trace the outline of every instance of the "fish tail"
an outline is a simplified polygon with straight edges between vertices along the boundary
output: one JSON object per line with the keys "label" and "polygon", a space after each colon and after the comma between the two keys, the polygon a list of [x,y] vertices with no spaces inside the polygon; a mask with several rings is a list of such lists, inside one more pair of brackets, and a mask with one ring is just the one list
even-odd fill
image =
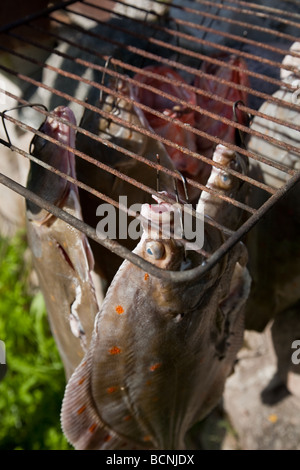
{"label": "fish tail", "polygon": [[109,428],[101,419],[92,398],[90,382],[90,373],[91,361],[85,357],[74,372],[67,384],[63,400],[61,414],[61,423],[62,429],[69,443],[77,450],[101,450],[124,449],[129,445],[126,442]]}

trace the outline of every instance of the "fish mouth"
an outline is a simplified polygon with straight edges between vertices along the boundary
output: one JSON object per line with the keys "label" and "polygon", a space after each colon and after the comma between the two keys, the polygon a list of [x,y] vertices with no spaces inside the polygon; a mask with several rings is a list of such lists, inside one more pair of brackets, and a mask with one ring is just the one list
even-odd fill
{"label": "fish mouth", "polygon": [[[172,215],[174,211],[174,204],[165,201],[156,196],[152,196],[157,203],[158,204],[143,204],[141,208],[141,216],[150,222],[156,223],[160,223],[169,222]],[[172,198],[172,195],[163,190],[162,194]]]}
{"label": "fish mouth", "polygon": [[[149,236],[151,231],[151,237],[158,238],[169,238],[173,237],[174,233],[174,224],[176,220],[176,215],[179,209],[175,202],[173,203],[166,202],[159,198],[155,196],[152,197],[157,201],[157,204],[144,204],[142,205],[140,214],[142,226],[145,234]],[[164,191],[163,193],[167,195]],[[169,195],[169,193],[168,196],[173,197]]]}
{"label": "fish mouth", "polygon": [[75,148],[75,129],[66,123],[60,122],[55,118],[63,119],[69,123],[76,126],[76,120],[73,112],[70,108],[63,106],[59,106],[53,110],[51,117],[50,115],[45,123],[45,132],[52,137],[65,144],[71,147]]}

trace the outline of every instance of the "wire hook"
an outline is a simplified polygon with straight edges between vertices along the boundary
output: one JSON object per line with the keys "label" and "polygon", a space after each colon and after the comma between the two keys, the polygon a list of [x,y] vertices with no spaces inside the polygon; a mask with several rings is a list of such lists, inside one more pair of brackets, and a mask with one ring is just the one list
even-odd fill
{"label": "wire hook", "polygon": [[[239,123],[237,112],[236,113],[238,105],[241,104],[244,106],[245,106],[244,102],[241,100],[237,100],[239,101],[234,102],[233,107],[233,111],[234,119],[236,123]],[[241,145],[245,150],[246,148],[245,140],[244,137],[244,133],[240,130],[242,129],[237,129],[238,131]],[[248,127],[251,122],[253,118],[253,116],[249,114],[247,114],[248,118]]]}
{"label": "wire hook", "polygon": [[[28,103],[28,104],[19,105],[15,107],[8,109],[4,110],[1,114],[2,122],[4,130],[6,135],[7,141],[9,148],[13,147],[12,146],[11,140],[9,136],[5,122],[5,114],[14,110],[21,109],[27,107],[34,107],[34,106],[42,108],[47,112],[48,112],[48,108],[44,105],[39,103],[31,103],[33,104]],[[45,119],[46,121],[46,116]]]}

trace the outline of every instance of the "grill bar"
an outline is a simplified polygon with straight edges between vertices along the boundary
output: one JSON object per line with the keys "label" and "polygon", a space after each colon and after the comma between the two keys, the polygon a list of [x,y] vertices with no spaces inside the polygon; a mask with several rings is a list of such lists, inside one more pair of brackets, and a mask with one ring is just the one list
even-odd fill
{"label": "grill bar", "polygon": [[[250,59],[257,61],[257,56],[249,53],[237,50],[233,48],[217,44],[176,31],[171,30],[167,28],[161,28],[157,26],[154,26],[156,30],[162,31],[176,35],[179,37],[183,37],[194,42],[212,46],[225,52],[238,55]],[[158,40],[153,37],[148,38],[149,42],[169,49],[180,54],[184,54],[196,58],[221,65],[225,64],[222,62],[199,53],[195,52],[170,44],[166,44],[162,41]],[[199,30],[204,28],[205,32],[211,32],[215,34],[219,34],[230,39],[240,40],[244,39],[237,36],[228,34],[211,28],[205,28],[199,24]],[[260,57],[259,62],[287,70],[293,71],[295,69],[289,66],[285,66],[278,62],[273,61]],[[112,29],[115,29],[129,34],[139,39],[145,39],[145,36],[116,25],[107,25]],[[266,48],[280,53],[285,55],[286,51],[269,47],[268,46],[258,42],[252,41],[251,44],[259,47],[260,45]],[[181,23],[187,26],[192,26],[198,30],[198,25],[195,26],[194,23],[186,22]],[[254,76],[258,78],[266,78],[250,71],[249,72],[249,76]],[[92,20],[92,16],[80,14],[88,19]],[[68,8],[66,10],[75,14],[80,15],[76,12]],[[138,20],[134,20],[137,24],[142,24],[142,22]],[[122,19],[127,17],[124,15],[118,14]],[[76,26],[75,29],[79,29],[84,30],[80,26]],[[104,22],[98,21],[100,23],[104,25],[108,24]],[[101,40],[105,40],[105,36],[101,36]],[[235,67],[231,65],[230,69],[235,69]],[[60,19],[56,21],[63,23]],[[121,43],[116,44],[121,47]],[[282,84],[277,81],[276,84]],[[296,36],[293,40],[297,40]],[[273,79],[269,79],[270,83]]]}
{"label": "grill bar", "polygon": [[[229,2],[248,7],[250,6],[256,9],[265,11],[262,13],[254,12],[258,15],[265,17],[270,17],[279,21],[283,22],[286,20],[281,17],[276,17],[266,14],[265,12],[269,12],[282,15],[290,16],[294,18],[300,18],[300,15],[294,12],[290,12],[283,10],[267,6],[268,5],[260,5],[255,3],[236,0],[231,0]],[[209,5],[218,6],[224,9],[240,13],[244,13],[252,16],[253,14],[253,10],[250,10],[242,8],[238,8],[226,5],[219,3],[213,2],[206,0],[197,0],[197,3],[205,4]],[[293,23],[289,22],[288,24],[299,27],[299,23]]]}
{"label": "grill bar", "polygon": [[[175,22],[175,24],[194,28],[202,31],[206,33],[212,33],[247,44],[255,45],[257,47],[284,55],[287,54],[285,50],[260,42],[243,37],[221,31],[198,24],[176,18],[171,19]],[[171,30],[167,28],[163,28],[155,24],[150,26],[155,30],[166,31],[172,35],[185,38],[198,43],[212,45],[212,43],[209,41],[184,34],[177,30]],[[291,41],[296,41],[297,37],[289,35],[265,28],[261,28],[257,26],[252,28],[263,32],[272,33],[279,37],[281,37]],[[212,19],[213,20],[219,21],[221,17],[205,12],[200,12],[196,10],[188,9],[191,13]],[[242,22],[223,17],[221,21],[228,23],[242,26],[246,28],[251,27],[248,23]],[[237,50],[232,48],[228,48],[219,44],[213,44],[216,49],[224,50],[231,53],[237,53]],[[109,13],[109,10],[101,6],[85,1],[84,4]],[[277,66],[281,68],[285,68],[282,64],[262,58],[262,62]],[[239,55],[257,60],[257,56],[238,51]],[[140,11],[147,13],[147,10],[132,5],[132,7]],[[79,14],[73,9],[68,7],[66,10],[75,14]],[[127,18],[126,15],[119,13],[114,13],[121,18]],[[132,19],[136,23],[142,23],[142,21],[137,19]],[[297,57],[297,53],[293,52],[290,54]],[[126,4],[120,1],[115,2],[124,5]],[[92,18],[89,16],[84,14],[88,18]],[[206,55],[205,60],[208,59]],[[179,6],[174,6],[179,8]]]}
{"label": "grill bar", "polygon": [[270,197],[269,200],[260,207],[256,214],[251,217],[229,238],[223,243],[221,247],[212,254],[205,264],[186,271],[168,271],[157,267],[153,265],[111,239],[100,240],[95,230],[82,221],[45,200],[26,188],[4,175],[0,173],[0,183],[8,187],[22,196],[48,211],[57,217],[76,228],[100,244],[104,246],[114,253],[130,261],[145,271],[157,277],[175,282],[182,282],[191,281],[204,275],[221,260],[244,235],[248,233],[261,218],[291,189],[299,182],[299,175],[294,175],[288,182],[285,187],[280,188],[277,193]]}
{"label": "grill bar", "polygon": [[[163,138],[152,132],[123,120],[89,104],[76,99],[70,95],[66,94],[24,75],[19,73],[15,73],[16,76],[37,86],[43,88],[68,100],[76,102],[84,107],[118,123],[148,136],[153,137],[165,144],[178,148],[187,154],[202,160],[206,163],[222,169],[222,165],[218,164],[199,154],[190,151],[184,147],[175,144],[169,140]],[[228,144],[222,140],[204,133],[204,137],[217,143],[221,143],[225,144],[230,148],[254,159],[265,163],[273,167],[292,175],[296,172],[285,166],[272,161],[257,157],[256,155],[234,145]],[[234,176],[262,189],[272,194],[275,192],[274,189],[245,175],[243,175],[229,168],[227,171]],[[102,86],[85,79],[80,79],[88,84],[92,84],[101,90],[108,91],[113,95],[124,98],[124,96],[119,94],[115,91]],[[207,190],[207,188],[199,183],[189,178],[185,178],[188,184],[202,190]],[[68,77],[80,80],[78,76],[72,77],[72,74],[63,71],[55,67],[48,66],[47,67]],[[136,159],[142,158],[131,152],[128,152],[121,148],[117,149]],[[299,150],[296,147],[281,143],[282,147],[297,151]],[[15,74],[12,70],[0,65],[0,69],[2,69],[9,73]],[[103,143],[105,141],[99,137],[92,134],[91,137]],[[172,172],[170,175],[180,180],[179,176]],[[268,137],[265,139],[271,141],[275,140]],[[161,168],[161,170],[167,173],[167,169]],[[0,45],[0,49],[7,49]],[[157,113],[162,117],[165,117],[161,113]],[[236,205],[236,200],[231,202]],[[113,144],[105,142],[109,146]],[[16,54],[21,57],[23,54]],[[151,166],[151,162],[146,163]],[[279,142],[275,141],[276,145]]]}
{"label": "grill bar", "polygon": [[[248,134],[263,138],[285,149],[296,153],[300,152],[298,148],[264,135],[258,132],[252,130],[238,123],[231,121],[224,117],[217,115],[199,107],[189,104],[189,108],[199,112],[222,122],[227,125],[234,127]],[[48,64],[44,64],[30,57],[12,50],[1,45],[0,49],[5,50],[23,59],[40,65],[79,81],[88,82],[87,80],[73,74],[70,74]],[[156,111],[135,101],[135,105],[156,115],[167,121],[169,118]],[[197,133],[208,139],[217,143],[224,143],[223,141],[207,134],[195,129],[190,129],[192,133]],[[235,151],[237,151],[251,158],[257,158],[253,155],[244,150],[230,144],[228,144],[228,147]],[[281,165],[275,164],[270,160],[264,162],[267,164],[273,166],[278,165],[277,168],[283,171],[291,172],[290,170]],[[90,84],[105,91],[103,86],[89,80]],[[182,150],[188,154],[198,158],[198,154],[186,150]],[[250,88],[239,85],[239,89],[246,91]],[[117,96],[118,94],[115,90],[110,90],[110,94]],[[171,146],[175,146],[175,144],[168,140],[167,144]],[[86,66],[94,66],[91,63],[85,62]],[[171,95],[167,95],[170,99],[174,101],[174,97]],[[300,126],[295,125],[294,128],[298,130]],[[139,82],[135,82],[138,86],[142,86]],[[156,135],[157,140],[163,139]],[[105,68],[106,73],[112,73]],[[181,99],[176,99],[176,102],[181,102]],[[142,133],[146,131],[139,129]],[[183,125],[178,121],[179,126]],[[226,83],[226,81],[221,81],[222,83]],[[206,163],[211,164],[208,160]],[[294,108],[293,104],[290,108]],[[299,108],[299,105],[294,107]]]}
{"label": "grill bar", "polygon": [[[106,36],[95,33],[91,31],[86,31],[81,27],[77,25],[72,25],[71,28],[108,43],[114,44],[119,47],[134,53],[144,58],[149,58],[154,61],[158,61],[164,64],[181,70],[200,77],[204,77],[215,82],[230,86],[235,89],[246,92],[267,101],[273,101],[278,104],[283,105],[291,109],[299,109],[299,105],[291,103],[287,103],[281,100],[279,100],[267,94],[258,91],[246,86],[227,81],[218,77],[208,74],[194,68],[186,66],[177,61],[168,59],[154,54],[152,54],[135,47],[127,47],[120,42],[109,39]],[[276,84],[293,91],[296,89],[291,85],[277,81]],[[56,19],[53,20],[67,27],[71,27],[64,21]],[[205,56],[207,62],[216,63],[212,59]],[[259,63],[262,57],[257,56],[256,59]],[[190,51],[184,49],[185,53],[189,55]],[[92,18],[87,15],[80,15],[90,19]],[[129,64],[125,64],[124,67],[129,69]],[[160,41],[159,45],[164,46],[166,45]],[[145,36],[140,38],[145,39]],[[114,27],[110,26],[113,30]],[[127,32],[129,30],[123,30]],[[208,43],[212,45],[214,43]],[[150,40],[154,41],[153,38]],[[232,65],[230,68],[233,69]]]}
{"label": "grill bar", "polygon": [[[125,175],[121,172],[110,167],[79,151],[60,142],[24,123],[2,112],[0,115],[4,118],[20,127],[44,138],[49,141],[55,143],[60,147],[69,151],[98,167],[122,179],[135,186],[168,202],[175,202],[169,198],[142,184],[138,181]],[[83,183],[70,177],[70,180],[66,174],[62,173],[50,166],[33,158],[26,152],[9,143],[2,140],[3,144],[8,146],[12,149],[32,160],[44,167],[61,175],[78,186],[89,191],[100,198],[103,198],[103,194],[86,185],[83,188]],[[175,172],[166,168],[159,164],[150,161],[127,150],[126,155],[131,156],[151,167],[159,171],[165,172],[174,178],[177,177],[180,181],[180,176]],[[243,210],[253,214],[255,210],[247,205],[221,194],[216,191],[201,185],[204,190]],[[55,117],[57,121],[62,122],[75,130],[84,134],[104,144],[104,140],[98,137],[84,129],[78,126],[68,122],[61,118]],[[117,150],[125,154],[125,149],[110,142],[105,142],[106,145]],[[15,99],[23,105],[30,105],[30,103],[20,99],[10,93],[6,92],[4,93]],[[38,107],[33,108],[47,117],[52,114]],[[218,224],[219,228],[221,227],[224,232],[230,233],[229,229]],[[212,225],[217,226],[214,220],[207,220]],[[191,215],[198,216],[194,210]],[[114,200],[109,198],[108,203]],[[116,206],[116,201],[111,203]]]}
{"label": "grill bar", "polygon": [[[167,77],[162,77],[150,72],[146,72],[134,66],[130,66],[130,65],[112,58],[110,60],[112,64],[131,71],[135,73],[139,73],[149,77],[160,78],[162,82],[178,85],[199,95],[208,97],[215,101],[220,102],[226,105],[232,106],[234,103],[228,99],[200,89],[192,85],[179,83],[174,79],[170,79]],[[239,103],[239,108],[240,110],[253,116],[259,116],[265,119],[273,122],[296,130],[300,130],[300,126],[299,125],[287,122],[275,117],[267,115],[245,105]],[[48,34],[73,46],[83,51],[91,53],[89,49],[73,41],[58,34],[48,32]],[[98,69],[116,78],[123,78],[122,74],[118,73],[114,70],[108,69],[88,62],[88,66],[94,69]],[[41,45],[36,42],[17,34],[9,33],[9,35],[16,38],[33,45],[42,49],[51,51],[51,49]],[[56,55],[78,62],[85,66],[87,62],[64,53],[60,51],[53,51]],[[155,88],[137,82],[129,77],[127,77],[128,82],[140,86],[141,88],[148,89],[157,93]],[[109,58],[94,51],[93,51],[94,55],[102,58],[104,60]],[[42,28],[32,24],[29,25],[42,33]],[[287,88],[294,90],[293,86],[287,83]],[[226,64],[229,68],[238,70],[236,67]],[[168,96],[162,91],[158,92],[163,96]],[[285,102],[278,100],[277,103],[285,104]],[[229,124],[233,127],[231,120]],[[170,100],[172,95],[168,95]],[[196,107],[192,109],[200,109]],[[281,83],[276,80],[276,83]],[[251,128],[248,132],[251,133]],[[155,114],[154,110],[151,111]]]}

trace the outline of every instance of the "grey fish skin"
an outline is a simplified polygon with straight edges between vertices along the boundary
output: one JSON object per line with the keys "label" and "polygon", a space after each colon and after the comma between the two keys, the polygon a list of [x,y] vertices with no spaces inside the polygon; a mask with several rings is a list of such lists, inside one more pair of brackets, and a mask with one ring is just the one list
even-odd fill
{"label": "grey fish skin", "polygon": [[[113,121],[109,121],[97,113],[86,110],[82,118],[80,126],[99,137],[130,151],[142,156],[148,160],[157,163],[156,155],[158,154],[161,165],[169,169],[175,170],[173,164],[167,153],[163,144],[145,135],[130,129]],[[156,190],[157,173],[154,169],[106,145],[78,132],[76,136],[76,148],[97,160]],[[152,198],[150,194],[87,162],[81,158],[76,158],[76,165],[78,176],[80,180],[115,200],[119,203],[119,196],[127,196],[127,207],[135,203],[151,203]],[[148,125],[142,111],[134,107],[132,103],[120,98],[116,99],[111,95],[103,94],[102,101],[97,97],[92,101],[93,106],[97,102],[97,106],[107,112],[112,114],[128,123],[134,124],[146,129]],[[109,285],[122,262],[121,258],[110,252],[94,241],[90,240],[95,259],[96,270],[106,278]],[[96,214],[97,207],[104,201],[83,190],[79,191],[84,220],[95,228],[100,219]],[[160,190],[166,190],[170,194],[174,193],[174,182],[172,178],[160,171],[159,179],[160,183]],[[132,89],[130,84],[122,80],[118,80],[116,84],[110,83],[112,89],[117,88],[125,97],[132,97]],[[127,238],[126,240],[117,240],[131,250],[135,249],[136,241]],[[117,234],[119,230],[119,212],[117,208]]]}
{"label": "grey fish skin", "polygon": [[[92,279],[94,262],[92,253],[85,235],[46,211],[27,201],[26,221],[28,242],[32,252],[34,267],[37,273],[41,290],[45,299],[51,329],[56,342],[65,368],[66,376],[69,377],[82,358],[85,350],[90,342],[95,317],[99,309],[96,297],[94,284]],[[78,218],[82,218],[77,188],[75,185],[41,167],[32,161],[27,187],[46,199]],[[36,135],[33,139],[31,147],[33,155],[41,160],[54,166],[72,176],[76,178],[74,154],[43,138]],[[55,118],[57,116],[75,124],[75,117],[69,108],[61,106],[53,110],[54,117],[49,117],[41,127],[40,131],[72,147],[75,147],[75,133],[67,124],[59,123]]]}
{"label": "grey fish skin", "polygon": [[[217,145],[212,157],[212,160],[224,166],[222,169],[212,166],[211,174],[206,184],[206,187],[216,191],[221,194],[239,201],[244,202],[247,196],[247,187],[242,180],[228,172],[227,167],[244,174],[248,174],[248,158],[241,155],[236,152],[229,149],[225,146],[220,144]],[[201,196],[197,205],[197,211],[203,210],[205,214],[215,220],[232,230],[237,229],[243,215],[243,213],[241,209],[208,192],[203,191]]]}
{"label": "grey fish skin", "polygon": [[[238,244],[224,262],[210,270],[205,276],[190,283],[173,283],[152,277],[127,261],[123,262],[108,290],[104,302],[95,322],[95,328],[89,350],[67,384],[61,412],[62,428],[69,442],[77,449],[119,449],[123,448],[164,449],[185,449],[185,436],[192,425],[206,416],[216,405],[222,396],[225,380],[232,370],[236,354],[242,344],[244,315],[243,310],[250,288],[250,281],[248,273],[244,266],[247,260],[244,245]],[[188,255],[191,268],[203,262],[202,256],[194,251],[185,255],[182,240],[162,239],[159,234],[151,231],[151,239],[145,225],[144,233],[134,252],[164,269],[179,270],[187,266]],[[160,208],[165,212],[171,210],[165,202],[156,209],[154,205],[142,207],[142,213],[152,221],[156,218]],[[215,242],[221,240],[207,227],[206,248],[216,249]]]}

